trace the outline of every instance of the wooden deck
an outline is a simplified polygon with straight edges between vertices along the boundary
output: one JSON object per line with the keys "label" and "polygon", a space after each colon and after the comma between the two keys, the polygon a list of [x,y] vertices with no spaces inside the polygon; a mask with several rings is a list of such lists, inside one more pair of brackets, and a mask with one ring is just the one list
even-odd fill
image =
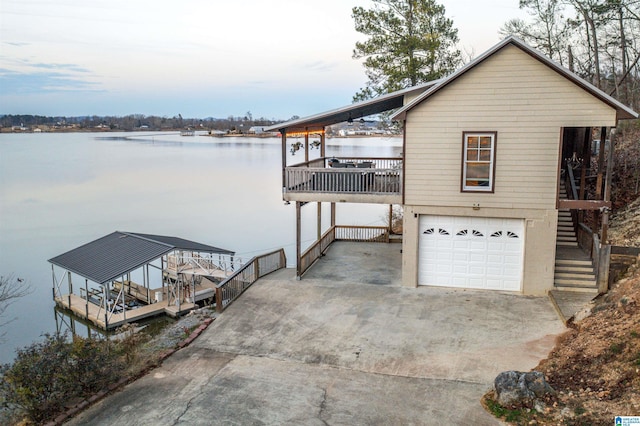
{"label": "wooden deck", "polygon": [[166,300],[160,302],[142,306],[132,309],[128,309],[120,313],[105,313],[105,310],[99,306],[84,299],[76,295],[72,294],[54,298],[55,302],[58,307],[69,310],[75,315],[92,323],[98,327],[107,330],[112,330],[125,324],[138,321],[147,318],[163,314],[169,315],[173,317],[177,317],[197,307],[195,303],[181,303],[179,311],[177,306],[173,305],[169,306]]}

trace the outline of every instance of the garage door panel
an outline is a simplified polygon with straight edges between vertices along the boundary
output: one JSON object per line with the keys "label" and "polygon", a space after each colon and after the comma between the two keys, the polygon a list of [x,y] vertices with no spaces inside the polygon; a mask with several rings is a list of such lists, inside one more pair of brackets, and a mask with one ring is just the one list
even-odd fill
{"label": "garage door panel", "polygon": [[514,219],[474,218],[439,216],[420,216],[418,283],[422,285],[427,285],[519,291],[521,287],[522,279],[524,239],[524,221]]}

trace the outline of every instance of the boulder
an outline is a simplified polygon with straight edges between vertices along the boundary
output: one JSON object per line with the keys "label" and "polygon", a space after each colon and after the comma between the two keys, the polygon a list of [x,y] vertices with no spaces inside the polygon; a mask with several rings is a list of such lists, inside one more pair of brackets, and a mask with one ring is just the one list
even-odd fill
{"label": "boulder", "polygon": [[528,403],[547,394],[554,394],[555,392],[545,379],[543,373],[535,371],[529,372],[506,371],[499,374],[494,381],[494,386],[497,402],[503,406],[507,406],[522,403]]}

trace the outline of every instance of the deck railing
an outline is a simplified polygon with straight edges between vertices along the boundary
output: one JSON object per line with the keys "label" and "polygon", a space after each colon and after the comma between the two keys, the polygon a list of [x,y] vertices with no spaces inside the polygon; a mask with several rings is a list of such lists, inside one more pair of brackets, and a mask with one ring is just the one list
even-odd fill
{"label": "deck railing", "polygon": [[[302,192],[357,193],[380,194],[401,194],[402,172],[402,158],[324,158],[299,164],[285,169],[285,192]],[[329,167],[331,160],[337,160],[339,165],[349,167]]]}
{"label": "deck railing", "polygon": [[389,242],[389,231],[388,227],[378,226],[352,226],[338,225],[330,228],[323,234],[321,238],[308,248],[301,256],[297,272],[298,276],[302,276],[313,264],[316,260],[320,258],[323,254],[334,241],[372,242]]}
{"label": "deck railing", "polygon": [[279,269],[286,267],[286,258],[284,249],[280,249],[273,252],[254,257],[240,269],[216,286],[215,292],[217,312],[222,312],[248,288],[256,281],[260,278]]}

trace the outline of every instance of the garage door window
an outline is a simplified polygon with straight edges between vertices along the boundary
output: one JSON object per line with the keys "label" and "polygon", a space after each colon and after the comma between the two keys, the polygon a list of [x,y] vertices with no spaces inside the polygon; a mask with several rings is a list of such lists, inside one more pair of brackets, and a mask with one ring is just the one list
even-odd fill
{"label": "garage door window", "polygon": [[462,188],[462,192],[494,192],[495,151],[497,132],[463,132],[463,155]]}

